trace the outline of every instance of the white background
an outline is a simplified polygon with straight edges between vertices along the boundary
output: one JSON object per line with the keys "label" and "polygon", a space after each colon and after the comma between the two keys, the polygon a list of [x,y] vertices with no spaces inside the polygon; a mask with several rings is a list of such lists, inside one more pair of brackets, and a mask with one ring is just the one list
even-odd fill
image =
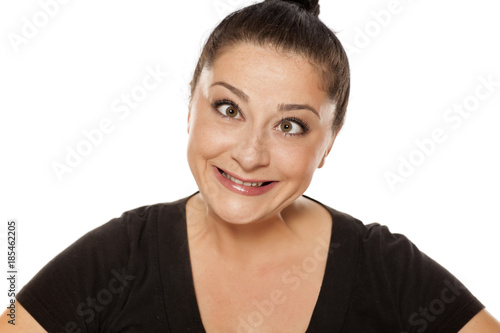
{"label": "white background", "polygon": [[[204,40],[223,16],[246,3],[234,0],[162,1],[72,1],[60,5],[58,10],[38,32],[16,48],[9,39],[15,34],[21,36],[25,18],[30,21],[42,10],[39,1],[2,1],[0,5],[0,136],[0,179],[1,261],[6,262],[6,221],[12,218],[18,219],[18,290],[47,262],[86,232],[138,206],[176,200],[198,190],[186,163],[188,85]],[[378,222],[389,226],[391,231],[405,234],[422,250],[457,276],[486,306],[496,317],[500,318],[499,224],[500,182],[500,85],[455,129],[442,118],[446,110],[474,95],[480,76],[500,82],[500,60],[498,6],[492,0],[462,1],[400,0],[398,10],[382,27],[372,15],[390,7],[388,0],[328,1],[322,0],[320,18],[333,29],[349,51],[352,71],[352,86],[347,118],[324,168],[319,170],[306,194],[367,223]],[[81,131],[95,129],[104,118],[112,119],[114,127],[81,163],[59,181],[51,165],[55,161],[64,163],[68,146],[74,148],[85,138]],[[418,148],[414,141],[428,139],[435,128],[443,129],[447,137],[406,179],[392,190],[383,175],[387,172],[397,173],[400,156],[407,159]],[[112,110],[112,103],[141,83],[148,66],[168,72],[170,76],[122,120]],[[2,277],[0,294],[6,302],[7,285]],[[360,31],[367,31],[371,36],[363,38]]]}

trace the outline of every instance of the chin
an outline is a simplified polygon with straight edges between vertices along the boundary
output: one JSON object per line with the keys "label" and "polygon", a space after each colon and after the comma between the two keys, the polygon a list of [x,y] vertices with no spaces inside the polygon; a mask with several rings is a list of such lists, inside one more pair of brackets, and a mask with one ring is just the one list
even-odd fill
{"label": "chin", "polygon": [[268,214],[272,213],[273,208],[264,206],[261,202],[254,200],[256,198],[235,194],[229,194],[231,195],[203,196],[207,205],[209,212],[218,218],[228,223],[241,225],[264,219]]}
{"label": "chin", "polygon": [[208,192],[208,195],[202,195],[209,211],[214,217],[231,224],[240,225],[263,221],[277,215],[302,195],[303,191],[294,191],[285,196],[282,192],[268,196],[247,196],[230,192],[225,189],[219,189],[222,191],[217,194]]}

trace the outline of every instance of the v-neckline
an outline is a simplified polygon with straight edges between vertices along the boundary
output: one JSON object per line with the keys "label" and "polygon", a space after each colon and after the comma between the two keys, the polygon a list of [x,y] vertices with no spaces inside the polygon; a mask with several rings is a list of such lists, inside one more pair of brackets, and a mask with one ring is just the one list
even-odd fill
{"label": "v-neckline", "polygon": [[[188,240],[186,210],[187,201],[199,192],[195,193],[176,202],[178,210],[164,215],[170,220],[165,222],[161,217],[158,226],[159,272],[163,287],[165,308],[171,332],[206,332],[202,322],[195,291]],[[353,242],[354,234],[345,229],[350,229],[346,223],[339,223],[343,213],[337,211],[308,196],[302,196],[321,205],[330,213],[332,223],[328,255],[321,286],[306,333],[321,332],[340,332],[348,307],[355,276],[355,268],[360,245]]]}

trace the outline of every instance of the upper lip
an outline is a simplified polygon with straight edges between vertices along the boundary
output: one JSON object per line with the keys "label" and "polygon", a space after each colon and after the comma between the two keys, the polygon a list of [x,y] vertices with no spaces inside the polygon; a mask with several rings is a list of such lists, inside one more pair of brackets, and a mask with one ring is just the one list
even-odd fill
{"label": "upper lip", "polygon": [[267,180],[251,179],[243,178],[239,176],[225,170],[217,167],[216,168],[237,179],[244,182],[253,183],[257,183],[274,182],[271,180]]}

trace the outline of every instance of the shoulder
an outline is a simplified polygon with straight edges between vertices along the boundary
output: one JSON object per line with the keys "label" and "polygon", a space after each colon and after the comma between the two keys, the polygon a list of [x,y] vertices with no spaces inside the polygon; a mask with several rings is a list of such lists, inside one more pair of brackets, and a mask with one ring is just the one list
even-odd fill
{"label": "shoulder", "polygon": [[[350,295],[350,306],[346,325],[354,331],[370,331],[375,327],[384,327],[389,331],[401,331],[456,332],[480,311],[484,307],[456,277],[438,263],[424,253],[405,235],[392,232],[389,227],[378,223],[364,223],[351,215],[324,205],[332,217],[333,229],[332,233],[334,250],[332,266],[342,270],[355,272],[351,276],[354,282],[350,284],[344,281],[346,285],[351,285]],[[369,312],[371,320],[367,320],[366,316]]]}
{"label": "shoulder", "polygon": [[[65,250],[61,254],[70,251],[76,252],[83,251],[86,255],[95,259],[112,260],[129,255],[131,250],[145,250],[145,247],[150,247],[158,237],[158,230],[162,227],[164,232],[168,232],[167,228],[175,228],[183,218],[184,214],[184,205],[187,198],[183,198],[175,201],[141,206],[124,212],[118,217],[113,218],[107,222],[83,235]],[[106,252],[106,256],[101,255],[95,256],[91,256],[92,250],[101,253]]]}
{"label": "shoulder", "polygon": [[143,241],[152,236],[156,235],[160,225],[175,226],[176,222],[182,219],[185,213],[184,206],[187,198],[183,198],[175,201],[151,204],[142,206],[125,211],[118,217],[112,219],[106,223],[90,231],[79,239],[76,243],[83,240],[96,243],[106,247],[106,243],[98,242],[107,238],[114,243],[118,241],[129,243],[135,243]]}
{"label": "shoulder", "polygon": [[159,293],[155,286],[159,286],[158,275],[158,225],[176,225],[175,220],[183,210],[179,208],[182,203],[182,199],[174,202],[156,204],[138,207],[127,211],[85,234],[49,262],[21,289],[16,298],[34,319],[49,331],[58,331],[66,327],[108,327],[117,313],[115,309],[145,293],[150,295]]}
{"label": "shoulder", "polygon": [[332,233],[337,233],[335,238],[339,240],[346,239],[353,245],[359,246],[359,250],[364,252],[368,255],[387,255],[391,252],[395,252],[400,253],[400,249],[406,249],[410,255],[419,253],[418,248],[403,234],[391,232],[388,226],[376,222],[366,223],[355,217],[349,214],[331,207],[309,197],[305,197],[317,203],[325,208],[331,216],[333,225]]}
{"label": "shoulder", "polygon": [[367,283],[378,283],[380,288],[390,288],[395,292],[403,294],[409,291],[407,287],[413,284],[419,287],[424,279],[433,278],[426,283],[437,281],[445,286],[446,280],[454,278],[448,271],[424,253],[406,236],[400,233],[392,232],[388,226],[375,222],[365,223],[349,214],[324,205],[332,216],[333,228],[333,237],[343,246],[347,246],[356,257],[351,259],[356,262],[359,280],[363,280],[362,272],[372,277]]}

